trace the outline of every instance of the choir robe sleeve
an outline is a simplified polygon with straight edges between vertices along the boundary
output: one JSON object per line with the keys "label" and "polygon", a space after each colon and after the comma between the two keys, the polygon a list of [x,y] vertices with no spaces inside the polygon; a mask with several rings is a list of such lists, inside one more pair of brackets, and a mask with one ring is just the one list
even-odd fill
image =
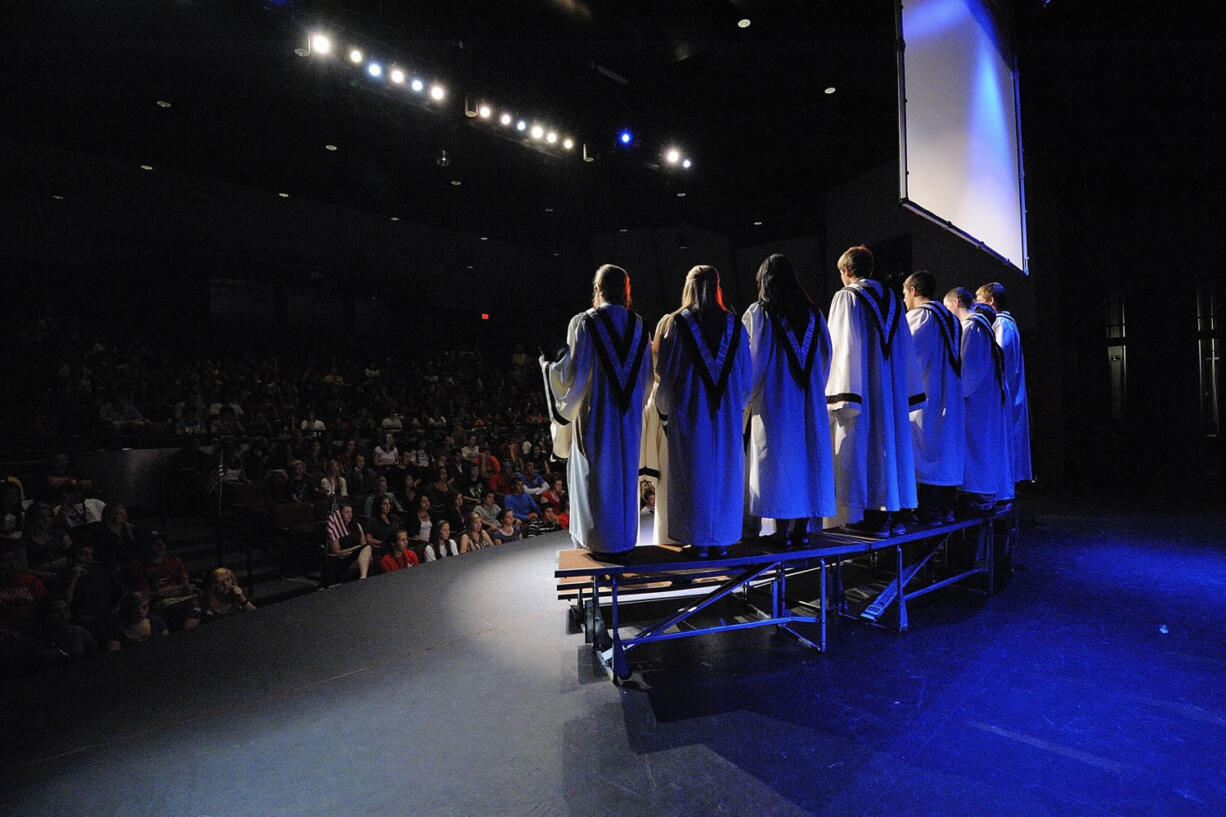
{"label": "choir robe sleeve", "polygon": [[826,388],[828,408],[833,415],[848,419],[859,414],[862,409],[866,384],[864,380],[865,365],[862,358],[863,348],[859,340],[859,327],[864,320],[860,312],[863,308],[850,290],[841,290],[832,298],[828,327],[832,343],[838,343],[844,353],[832,360]]}
{"label": "choir robe sleeve", "polygon": [[573,423],[591,387],[591,378],[595,367],[594,350],[587,325],[584,320],[584,312],[571,319],[567,335],[567,349],[560,361],[544,364],[545,389],[550,412],[550,427],[555,456],[561,459],[570,458],[573,435]]}

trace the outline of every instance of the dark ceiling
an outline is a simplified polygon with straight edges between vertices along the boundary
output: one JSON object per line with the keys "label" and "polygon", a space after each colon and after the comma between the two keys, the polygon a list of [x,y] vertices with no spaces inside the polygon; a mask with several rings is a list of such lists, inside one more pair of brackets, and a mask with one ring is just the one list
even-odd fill
{"label": "dark ceiling", "polygon": [[[5,114],[0,132],[7,137],[313,199],[544,247],[622,228],[692,223],[729,236],[737,244],[815,232],[820,222],[825,190],[896,156],[893,0],[720,0],[679,2],[595,0],[453,0],[445,2],[120,0],[91,3],[37,0],[14,5],[2,65]],[[439,77],[450,91],[443,105],[420,105],[406,89],[376,82],[335,54],[330,60],[295,54],[319,28],[332,32],[338,44],[360,44],[370,55]],[[465,94],[557,122],[582,143],[571,152],[536,148],[465,114]],[[668,144],[678,144],[693,161],[691,170],[671,168],[659,158]],[[615,146],[616,133],[627,126],[638,136],[630,150]],[[439,168],[437,158],[445,149],[450,164]]]}

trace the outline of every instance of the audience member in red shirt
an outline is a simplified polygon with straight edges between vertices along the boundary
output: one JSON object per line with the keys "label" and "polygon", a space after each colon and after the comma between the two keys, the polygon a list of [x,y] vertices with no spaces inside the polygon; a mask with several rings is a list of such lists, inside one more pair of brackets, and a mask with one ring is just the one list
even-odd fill
{"label": "audience member in red shirt", "polygon": [[409,538],[406,530],[398,530],[391,545],[391,551],[383,556],[379,564],[384,573],[391,572],[419,564],[419,560],[413,550],[408,548]]}

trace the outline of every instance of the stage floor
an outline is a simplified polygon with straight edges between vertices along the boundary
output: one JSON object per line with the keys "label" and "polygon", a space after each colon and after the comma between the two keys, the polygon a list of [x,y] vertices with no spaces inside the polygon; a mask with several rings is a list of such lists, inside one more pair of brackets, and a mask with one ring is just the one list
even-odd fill
{"label": "stage floor", "polygon": [[154,644],[4,686],[2,815],[241,817],[272,815],[576,815],[1213,815],[1226,813],[1226,555],[1220,543],[1222,514],[1184,512],[1146,517],[1123,508],[1036,500],[1024,509],[1018,573],[992,598],[951,587],[912,603],[911,630],[901,634],[832,618],[829,653],[822,655],[770,630],[749,630],[646,646],[633,655],[643,689],[619,688],[600,670],[582,636],[566,633],[566,606],[555,599],[554,556],[567,539],[553,535],[319,592]]}

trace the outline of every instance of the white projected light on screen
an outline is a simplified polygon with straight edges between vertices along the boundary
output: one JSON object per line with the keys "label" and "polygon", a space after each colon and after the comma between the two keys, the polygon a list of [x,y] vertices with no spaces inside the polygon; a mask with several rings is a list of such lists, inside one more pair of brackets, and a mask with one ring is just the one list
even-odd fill
{"label": "white projected light on screen", "polygon": [[905,43],[899,57],[901,200],[906,206],[949,228],[1024,272],[1028,272],[1017,91],[1006,2],[975,0],[910,0],[899,5],[900,42]]}

